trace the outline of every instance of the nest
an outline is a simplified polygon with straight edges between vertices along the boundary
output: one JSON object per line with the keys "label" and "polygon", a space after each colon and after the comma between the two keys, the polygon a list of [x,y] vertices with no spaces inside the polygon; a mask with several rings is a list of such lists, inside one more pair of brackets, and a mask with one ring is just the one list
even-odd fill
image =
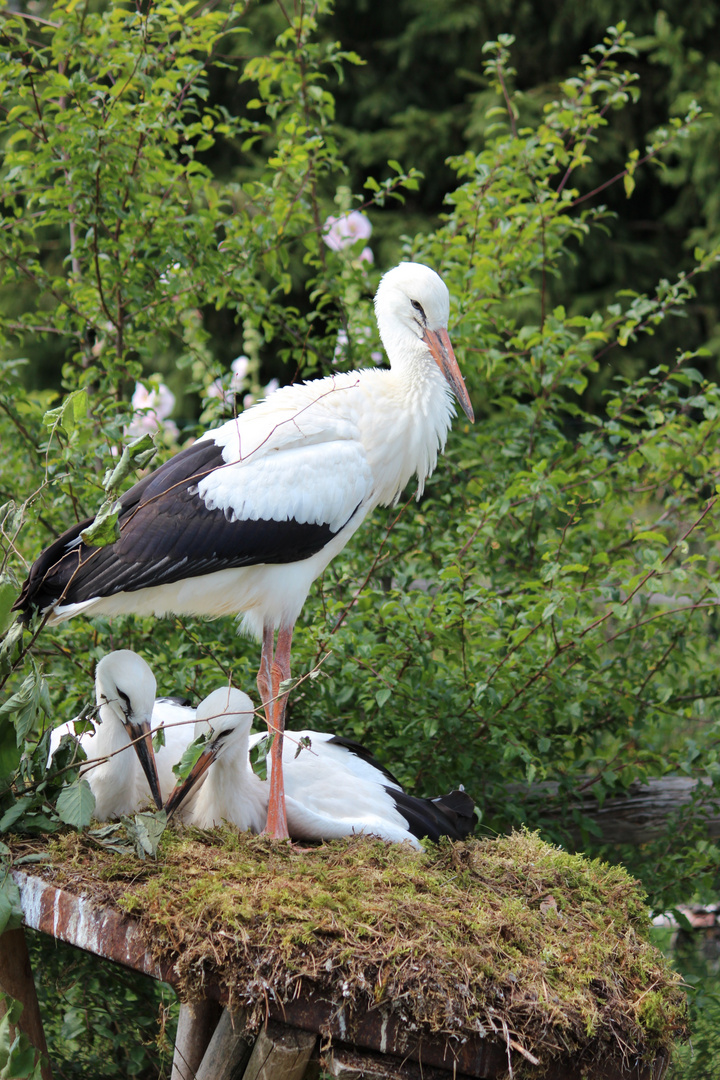
{"label": "nest", "polygon": [[178,992],[183,1000],[205,996],[208,984],[219,983],[232,1006],[247,1009],[251,1028],[265,1019],[268,998],[284,1003],[311,994],[353,1010],[394,1014],[414,1031],[432,1036],[495,1035],[548,1066],[553,1062],[653,1061],[687,1033],[687,1009],[679,978],[649,940],[648,912],[637,883],[623,869],[567,853],[524,831],[499,839],[429,845],[424,853],[359,836],[306,849],[227,829],[207,833],[167,830],[157,860],[143,862],[96,847],[84,834],[68,833],[50,840],[51,864],[38,871],[55,885],[119,908],[141,923],[149,950],[160,964],[173,964]]}

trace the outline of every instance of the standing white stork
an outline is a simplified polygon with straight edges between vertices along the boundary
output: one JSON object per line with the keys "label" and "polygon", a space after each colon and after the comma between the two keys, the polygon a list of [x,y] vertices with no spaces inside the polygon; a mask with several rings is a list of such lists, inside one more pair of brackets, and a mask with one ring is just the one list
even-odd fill
{"label": "standing white stork", "polygon": [[[152,671],[144,659],[131,650],[116,650],[104,656],[97,664],[95,678],[98,720],[94,732],[84,732],[78,739],[75,733],[75,719],[64,723],[51,731],[48,765],[66,735],[78,741],[88,760],[82,764],[80,771],[88,781],[95,797],[95,817],[102,821],[137,811],[152,798],[160,809],[177,781],[172,767],[180,760],[186,746],[194,737],[195,710],[180,704],[173,698],[156,698],[156,681]],[[153,753],[152,734],[158,727],[164,730],[164,744],[157,754]]]}
{"label": "standing white stork", "polygon": [[50,612],[49,622],[56,623],[77,614],[178,614],[213,617],[241,613],[241,630],[263,641],[258,684],[269,730],[277,733],[272,750],[274,769],[267,830],[274,837],[287,837],[282,794],[282,735],[287,694],[279,688],[289,678],[292,631],[311,585],[375,507],[395,502],[412,476],[417,475],[419,497],[445,443],[454,413],[453,392],[470,420],[475,418],[448,335],[449,293],[440,276],[423,264],[402,263],[383,276],[375,298],[376,319],[391,367],[341,373],[283,389],[207,434],[128,490],[121,498],[120,540],[103,548],[88,546],[80,535],[89,520],[72,527],[37,558],[15,606],[27,619],[32,611]]}
{"label": "standing white stork", "polygon": [[[295,840],[326,840],[364,833],[394,842],[408,841],[419,850],[422,837],[437,841],[442,835],[458,840],[468,836],[474,825],[474,801],[462,789],[434,799],[417,798],[406,793],[394,776],[358,743],[344,738],[310,730],[285,732],[283,759],[286,810],[289,834]],[[198,706],[194,738],[207,741],[186,779],[179,783],[166,802],[167,814],[204,829],[227,821],[241,829],[259,832],[265,823],[270,785],[255,774],[249,760],[249,748],[268,738],[268,734],[249,736],[254,710],[248,695],[228,687],[214,691]]]}

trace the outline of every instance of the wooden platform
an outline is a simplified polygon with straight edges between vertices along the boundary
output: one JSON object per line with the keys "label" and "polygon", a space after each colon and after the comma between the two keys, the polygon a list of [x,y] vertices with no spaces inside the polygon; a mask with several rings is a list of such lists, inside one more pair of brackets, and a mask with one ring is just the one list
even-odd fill
{"label": "wooden platform", "polygon": [[[416,1033],[394,1016],[375,1010],[356,1014],[319,997],[307,997],[282,1004],[266,996],[266,1025],[257,1037],[247,1032],[242,1011],[229,1012],[222,986],[209,983],[205,1000],[182,1005],[172,1080],[302,1080],[317,1075],[319,1063],[331,1075],[346,1080],[363,1077],[374,1080],[396,1077],[411,1080],[438,1080],[450,1076],[490,1080],[513,1075],[513,1067],[533,1071],[532,1055],[515,1044],[507,1031],[504,1037],[470,1035],[439,1039]],[[20,892],[25,925],[92,953],[176,986],[177,982],[171,966],[158,966],[147,951],[137,923],[116,910],[63,890],[26,871],[12,871]],[[629,1063],[623,1070],[600,1068],[583,1073],[591,1080],[662,1080],[669,1062],[663,1057],[650,1066]],[[576,1068],[554,1068],[550,1080],[577,1080]]]}

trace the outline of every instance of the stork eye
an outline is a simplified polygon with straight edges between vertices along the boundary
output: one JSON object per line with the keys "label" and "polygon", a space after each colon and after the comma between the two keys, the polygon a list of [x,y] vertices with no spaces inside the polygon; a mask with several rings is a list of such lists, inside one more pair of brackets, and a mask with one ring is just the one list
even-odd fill
{"label": "stork eye", "polygon": [[126,709],[130,712],[130,700],[129,696],[123,691],[118,688],[117,691],[118,695]]}
{"label": "stork eye", "polygon": [[415,300],[410,300],[413,307],[420,315],[424,322],[426,319],[425,313],[422,306],[419,302]]}
{"label": "stork eye", "polygon": [[232,727],[227,727],[223,729],[214,733],[213,734],[213,741],[216,742],[227,737],[232,733],[233,729]]}

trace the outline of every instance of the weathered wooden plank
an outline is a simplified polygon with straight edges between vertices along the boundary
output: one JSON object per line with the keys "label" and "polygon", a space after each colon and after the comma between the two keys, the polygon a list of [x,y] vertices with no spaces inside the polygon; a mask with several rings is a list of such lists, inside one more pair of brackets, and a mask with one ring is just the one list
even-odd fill
{"label": "weathered wooden plank", "polygon": [[[569,818],[571,811],[579,811],[600,828],[602,840],[607,843],[641,844],[661,836],[667,828],[669,817],[691,803],[699,786],[707,785],[707,781],[678,776],[650,778],[647,783],[630,786],[626,795],[609,797],[600,805],[590,789],[569,800],[567,793],[563,793],[562,803],[552,804],[559,791],[559,784],[550,781],[529,785],[513,785],[508,789],[517,800],[530,804],[543,803],[543,815],[560,818],[577,845],[581,842],[581,831]],[[709,802],[703,809],[703,825],[708,837],[720,837],[720,799]]]}
{"label": "weathered wooden plank", "polygon": [[[321,1055],[321,1064],[325,1075],[333,1077],[337,1080],[448,1080],[448,1072],[407,1060],[403,1060],[387,1055],[380,1055],[367,1051],[362,1052],[347,1046],[333,1045]],[[464,1073],[453,1073],[453,1080],[472,1080]]]}
{"label": "weathered wooden plank", "polygon": [[[342,1043],[415,1061],[453,1073],[464,1072],[476,1077],[493,1077],[503,1075],[507,1068],[507,1050],[504,1042],[490,1034],[481,1036],[471,1032],[459,1038],[429,1038],[409,1029],[408,1025],[395,1014],[384,1012],[379,1009],[353,1011],[347,1006],[338,1007],[332,1002],[319,997],[302,996],[282,1006],[283,1020],[291,1025],[308,1030],[313,1030]],[[271,1016],[276,1015],[271,1008]]]}
{"label": "weathered wooden plank", "polygon": [[270,1020],[259,1033],[242,1080],[303,1080],[306,1070],[318,1038],[314,1033],[301,1030]]}
{"label": "weathered wooden plank", "polygon": [[221,1014],[221,1005],[207,998],[197,1001],[181,1003],[172,1066],[171,1080],[195,1080],[198,1068],[208,1046]]}
{"label": "weathered wooden plank", "polygon": [[197,1069],[195,1080],[235,1080],[243,1075],[244,1068],[251,1054],[253,1037],[246,1032],[246,1013],[242,1010],[232,1010],[224,1008],[206,1051]]}
{"label": "weathered wooden plank", "polygon": [[158,966],[147,951],[142,937],[135,922],[108,906],[99,905],[83,895],[75,895],[51,885],[43,879],[15,869],[12,874],[20,890],[23,915],[26,925],[97,955],[158,979],[172,983],[171,965]]}
{"label": "weathered wooden plank", "polygon": [[[28,1038],[32,1044],[44,1058],[41,1067],[42,1080],[52,1080],[52,1070],[49,1062],[48,1051],[24,931],[23,927],[5,931],[0,937],[0,989],[7,995],[21,1002],[24,1007],[17,1026]],[[0,1001],[0,1015],[4,1015],[4,1008]]]}

